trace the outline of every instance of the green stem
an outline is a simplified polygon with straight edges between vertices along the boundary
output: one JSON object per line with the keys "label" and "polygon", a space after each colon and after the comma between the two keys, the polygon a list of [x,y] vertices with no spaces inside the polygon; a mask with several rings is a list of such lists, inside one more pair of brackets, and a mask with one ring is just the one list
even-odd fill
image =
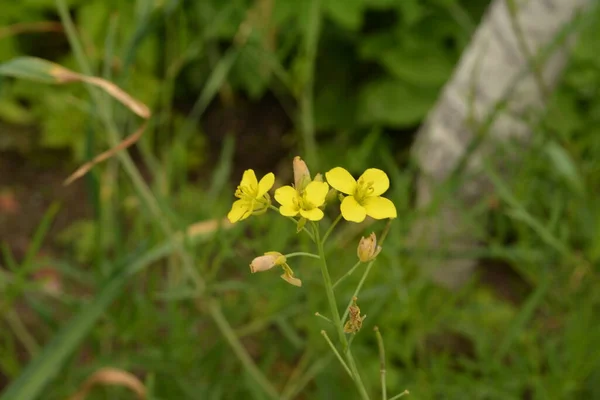
{"label": "green stem", "polygon": [[318,160],[317,147],[315,137],[314,114],[314,80],[315,64],[318,44],[321,28],[321,0],[312,0],[305,3],[308,21],[304,26],[305,27],[303,48],[304,54],[302,54],[305,67],[305,73],[299,100],[299,123],[304,143],[308,164],[318,168]]}
{"label": "green stem", "polygon": [[312,258],[320,259],[320,255],[319,257],[318,255],[306,252],[292,252],[294,253],[285,254],[284,256],[287,258],[291,258],[299,256],[311,257]]}
{"label": "green stem", "polygon": [[410,394],[408,390],[406,390],[401,393],[389,399],[390,400],[396,400],[406,395],[408,395]]}
{"label": "green stem", "polygon": [[325,243],[327,239],[337,224],[338,224],[342,217],[341,213],[334,221],[328,229],[323,237],[322,242]]}
{"label": "green stem", "polygon": [[347,339],[343,330],[342,323],[336,301],[332,283],[327,264],[323,246],[323,242],[320,238],[319,226],[315,223],[313,223],[314,234],[316,241],[321,262],[321,270],[327,297],[335,328],[346,357],[347,363],[351,371],[356,386],[363,400],[370,400],[363,382],[358,371],[356,364],[349,347]]}
{"label": "green stem", "polygon": [[[353,298],[358,296],[359,293],[363,286],[376,259],[370,261],[361,278],[349,302],[343,317],[342,319],[342,323],[345,322],[349,312],[349,308],[352,304]],[[392,220],[390,219],[386,225],[382,233],[379,243],[382,246],[389,232],[391,226]]]}
{"label": "green stem", "polygon": [[359,260],[348,272],[341,277],[333,284],[333,288],[335,289],[340,283],[348,277],[360,266],[362,262]]}
{"label": "green stem", "polygon": [[[315,239],[312,233],[305,227],[302,228],[302,229],[310,238],[314,243],[315,241]],[[297,227],[298,222],[299,221],[292,217],[285,217],[294,223]],[[269,209],[270,208],[278,213],[280,213],[279,209],[272,205],[269,205]]]}
{"label": "green stem", "polygon": [[328,318],[324,316],[318,312],[316,312],[315,315],[316,316],[328,322],[333,325],[334,325],[333,321],[332,321]]}
{"label": "green stem", "polygon": [[382,400],[387,400],[386,376],[386,368],[385,353],[385,349],[383,339],[378,327],[377,326],[374,328],[376,336],[379,351],[380,363],[380,376],[382,391]]}
{"label": "green stem", "polygon": [[351,300],[355,297],[358,297],[358,295],[363,286],[370,271],[373,265],[375,260],[373,260],[368,264],[359,283],[356,288],[349,302],[345,312],[342,318],[342,323],[344,323],[345,322],[349,312],[349,308],[352,304],[353,300]]}
{"label": "green stem", "polygon": [[274,399],[278,399],[279,395],[277,391],[257,367],[241,343],[228,322],[225,318],[218,303],[213,300],[209,300],[208,311],[215,322],[221,333],[225,338],[236,355],[252,378],[260,385],[264,392]]}
{"label": "green stem", "polygon": [[329,345],[335,355],[338,359],[340,363],[346,371],[350,377],[354,380],[352,373],[336,348],[327,334],[325,330],[322,330],[321,333]]}

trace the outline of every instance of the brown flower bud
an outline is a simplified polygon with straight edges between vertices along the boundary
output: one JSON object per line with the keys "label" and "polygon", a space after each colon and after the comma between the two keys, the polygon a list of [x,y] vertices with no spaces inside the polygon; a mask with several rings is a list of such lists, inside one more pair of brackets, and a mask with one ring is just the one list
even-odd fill
{"label": "brown flower bud", "polygon": [[272,268],[277,265],[285,264],[286,260],[285,256],[278,252],[268,252],[263,255],[255,258],[250,265],[250,269],[252,273],[266,271]]}
{"label": "brown flower bud", "polygon": [[371,233],[370,237],[363,237],[360,241],[357,250],[357,256],[361,262],[368,262],[374,259],[379,254],[382,249],[381,246],[377,246],[377,242],[375,233]]}
{"label": "brown flower bud", "polygon": [[311,182],[310,173],[308,168],[305,162],[298,156],[296,156],[293,161],[293,165],[294,181],[296,190],[301,191]]}
{"label": "brown flower bud", "polygon": [[344,326],[344,333],[355,333],[359,331],[362,327],[363,320],[367,316],[360,316],[360,309],[357,304],[357,297],[354,297],[352,305],[349,308],[348,319]]}

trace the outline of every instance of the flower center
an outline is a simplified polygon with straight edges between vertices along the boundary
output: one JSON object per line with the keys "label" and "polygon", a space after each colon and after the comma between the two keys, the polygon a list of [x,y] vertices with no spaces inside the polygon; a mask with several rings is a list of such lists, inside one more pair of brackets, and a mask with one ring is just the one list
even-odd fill
{"label": "flower center", "polygon": [[250,199],[255,199],[257,194],[257,188],[254,188],[250,186],[244,185],[239,185],[236,190],[235,195],[237,197],[241,199],[252,200]]}
{"label": "flower center", "polygon": [[374,190],[373,186],[374,182],[372,181],[366,181],[362,178],[359,178],[353,196],[360,205],[367,197],[371,197]]}
{"label": "flower center", "polygon": [[309,201],[304,197],[306,197],[306,193],[304,191],[301,195],[298,191],[296,195],[293,199],[293,204],[296,209],[301,210],[299,209],[306,210],[311,210],[316,207]]}

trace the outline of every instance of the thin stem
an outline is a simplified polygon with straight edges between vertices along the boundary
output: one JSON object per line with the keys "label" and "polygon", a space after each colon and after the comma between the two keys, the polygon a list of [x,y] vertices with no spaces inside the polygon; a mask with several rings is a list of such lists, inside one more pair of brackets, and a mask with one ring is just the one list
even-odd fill
{"label": "thin stem", "polygon": [[345,310],[344,314],[342,318],[342,323],[344,323],[349,313],[349,308],[352,304],[353,300],[351,300],[355,297],[358,297],[358,295],[364,284],[375,261],[374,259],[373,261],[369,262],[352,296]]}
{"label": "thin stem", "polygon": [[[347,317],[349,312],[349,308],[352,304],[352,300],[354,297],[358,297],[358,295],[363,286],[376,259],[374,259],[368,263],[367,267],[364,272],[347,306],[344,315],[342,319],[342,323],[344,323]],[[386,225],[382,233],[380,241],[379,242],[382,246],[389,232],[391,225],[392,220],[390,219]]]}
{"label": "thin stem", "polygon": [[374,329],[376,335],[379,353],[380,361],[380,372],[381,376],[380,378],[381,382],[382,394],[382,400],[387,400],[386,376],[386,370],[385,349],[383,339],[378,327],[376,326]]}
{"label": "thin stem", "polygon": [[506,4],[507,6],[511,26],[517,39],[517,42],[520,49],[529,66],[538,87],[540,94],[543,98],[547,97],[549,91],[545,83],[542,69],[539,62],[535,58],[525,39],[525,36],[521,26],[518,20],[518,14],[516,0],[507,0]]}
{"label": "thin stem", "polygon": [[287,258],[291,258],[301,256],[309,257],[313,258],[320,259],[320,255],[319,257],[318,255],[306,252],[292,252],[294,253],[285,254],[284,256]]}
{"label": "thin stem", "polygon": [[35,356],[39,350],[39,346],[36,340],[30,333],[27,328],[22,321],[17,312],[13,310],[9,310],[4,316],[7,323],[12,330],[15,336],[23,345],[31,357]]}
{"label": "thin stem", "polygon": [[[305,227],[302,228],[302,229],[310,238],[314,243],[315,241],[315,239],[312,233]],[[299,221],[292,217],[285,217],[294,223],[297,227],[298,222]],[[279,209],[272,205],[268,205],[270,206],[268,207],[279,213]]]}
{"label": "thin stem", "polygon": [[304,143],[308,164],[318,167],[318,157],[315,137],[314,116],[314,79],[315,63],[319,38],[321,27],[321,0],[313,0],[306,3],[308,15],[307,23],[304,25],[306,29],[303,46],[304,53],[305,77],[302,83],[302,89],[299,100],[299,123]]}
{"label": "thin stem", "polygon": [[338,224],[342,217],[341,213],[334,221],[328,229],[323,237],[322,241],[323,243],[324,244],[329,236],[332,232],[336,225]]}
{"label": "thin stem", "polygon": [[406,395],[408,395],[411,393],[407,390],[406,390],[401,393],[389,399],[390,400],[396,400]]}
{"label": "thin stem", "polygon": [[315,316],[316,316],[328,322],[333,325],[334,325],[333,321],[323,315],[318,312],[315,312]]}
{"label": "thin stem", "polygon": [[283,392],[281,396],[281,400],[287,400],[295,398],[297,394],[299,394],[303,388],[331,362],[334,354],[328,353],[312,365],[305,373],[305,374],[293,382],[289,389]]}
{"label": "thin stem", "polygon": [[213,300],[209,300],[208,311],[219,329],[240,361],[241,361],[246,370],[259,385],[260,385],[264,392],[274,399],[278,399],[279,395],[277,391],[257,367],[241,343],[222,313],[219,304]]}
{"label": "thin stem", "polygon": [[362,262],[359,260],[348,272],[341,277],[333,284],[333,288],[335,289],[340,283],[348,277],[360,266]]}
{"label": "thin stem", "polygon": [[340,363],[346,371],[350,377],[354,380],[352,373],[338,351],[333,344],[327,334],[325,330],[322,330],[321,333],[338,359]]}
{"label": "thin stem", "polygon": [[363,400],[369,400],[369,397],[362,381],[355,362],[349,347],[347,339],[343,330],[342,321],[338,310],[332,283],[327,264],[322,240],[320,240],[319,226],[315,223],[312,224],[319,254],[321,258],[321,271],[328,301],[333,320],[340,342],[341,343],[356,386]]}

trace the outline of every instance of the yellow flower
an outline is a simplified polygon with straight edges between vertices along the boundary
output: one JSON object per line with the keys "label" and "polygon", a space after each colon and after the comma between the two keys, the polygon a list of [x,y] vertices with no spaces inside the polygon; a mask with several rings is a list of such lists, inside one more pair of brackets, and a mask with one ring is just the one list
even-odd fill
{"label": "yellow flower", "polygon": [[342,215],[346,220],[359,223],[363,221],[367,215],[375,219],[394,218],[397,216],[396,208],[390,200],[379,196],[386,192],[389,187],[389,179],[384,171],[375,168],[367,169],[356,181],[348,171],[340,167],[336,167],[326,173],[327,180],[333,188],[347,195],[342,201],[341,206],[341,211]]}
{"label": "yellow flower", "polygon": [[323,211],[319,207],[324,204],[329,188],[328,184],[323,182],[311,181],[304,189],[301,193],[291,186],[285,186],[278,188],[275,192],[275,198],[282,206],[279,208],[281,215],[293,217],[299,214],[306,219],[313,221],[317,221],[322,219],[324,215]]}
{"label": "yellow flower", "polygon": [[230,222],[233,223],[247,218],[253,214],[259,214],[265,212],[268,208],[270,204],[270,197],[267,192],[272,188],[275,178],[273,173],[268,173],[258,182],[255,173],[251,168],[244,172],[241,183],[236,189],[235,196],[240,199],[234,202],[230,211],[227,216]]}

